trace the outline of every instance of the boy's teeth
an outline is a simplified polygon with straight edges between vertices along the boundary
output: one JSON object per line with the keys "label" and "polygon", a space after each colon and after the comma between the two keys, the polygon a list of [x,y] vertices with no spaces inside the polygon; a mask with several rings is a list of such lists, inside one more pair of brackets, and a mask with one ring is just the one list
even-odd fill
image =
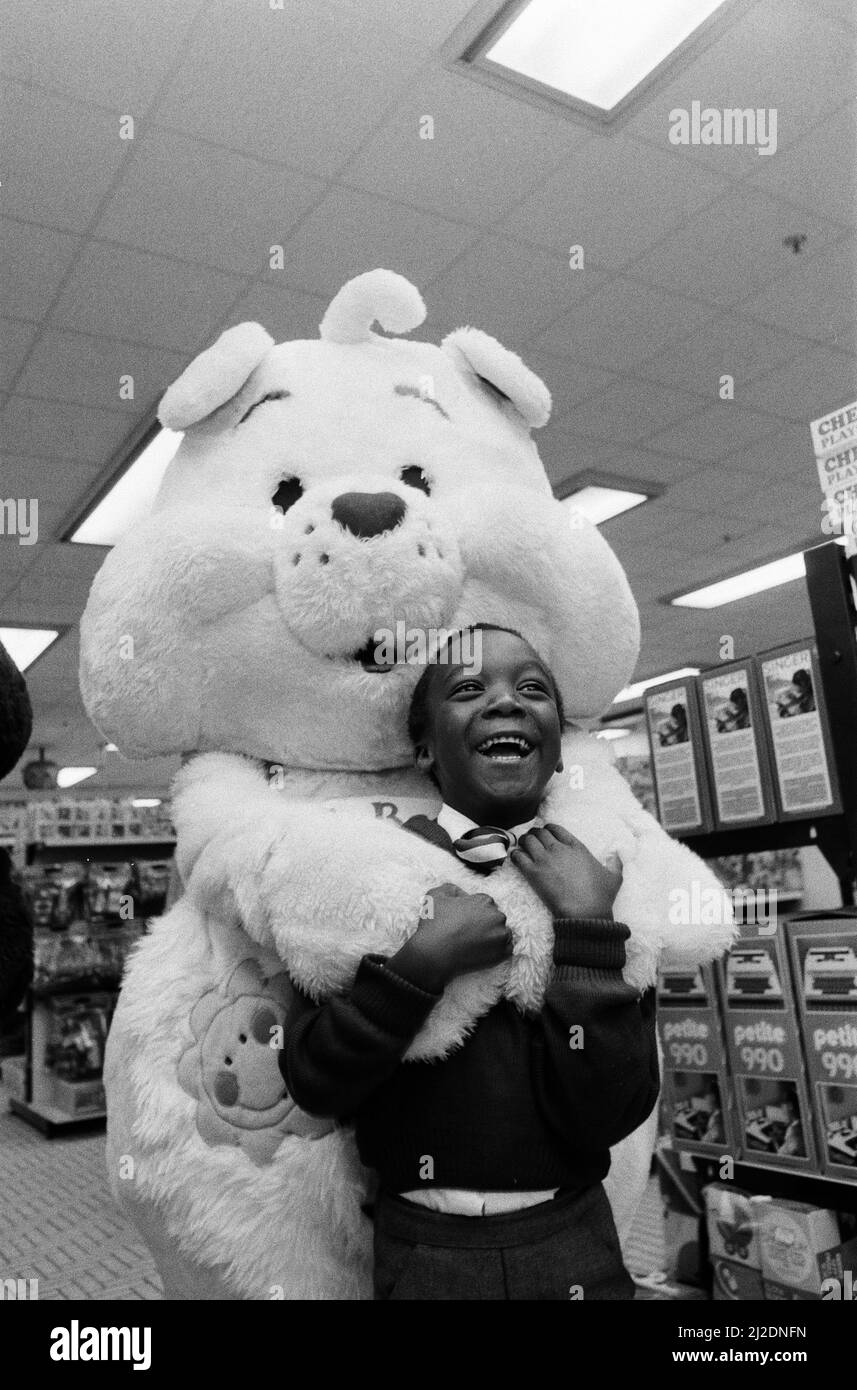
{"label": "boy's teeth", "polygon": [[497,761],[516,761],[528,755],[532,747],[528,740],[521,736],[509,735],[491,737],[479,745],[477,751],[481,754],[488,756]]}

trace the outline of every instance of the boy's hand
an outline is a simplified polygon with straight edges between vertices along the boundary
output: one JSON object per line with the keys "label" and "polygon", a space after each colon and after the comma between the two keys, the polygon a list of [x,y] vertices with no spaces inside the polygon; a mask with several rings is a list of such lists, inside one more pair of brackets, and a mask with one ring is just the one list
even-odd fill
{"label": "boy's hand", "polygon": [[416,932],[389,961],[390,968],[409,981],[431,992],[440,992],[455,976],[496,965],[512,953],[512,940],[504,915],[487,893],[468,894],[454,884],[446,883],[428,891],[426,896],[431,906],[431,914],[422,919]]}
{"label": "boy's hand", "polygon": [[616,854],[608,856],[608,867],[603,866],[581,842],[559,825],[552,824],[527,832],[510,855],[511,860],[551,912],[553,918],[588,917],[611,917],[613,904],[622,882],[621,862]]}

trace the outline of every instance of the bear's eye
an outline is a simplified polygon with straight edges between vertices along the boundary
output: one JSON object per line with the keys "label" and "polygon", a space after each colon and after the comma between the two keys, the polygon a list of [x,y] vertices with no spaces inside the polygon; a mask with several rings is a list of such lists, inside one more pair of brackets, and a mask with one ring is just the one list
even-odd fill
{"label": "bear's eye", "polygon": [[403,469],[401,475],[401,481],[408,486],[420,489],[429,496],[431,493],[431,485],[423,470],[414,464]]}
{"label": "bear's eye", "polygon": [[285,513],[299,500],[303,494],[302,484],[295,478],[281,480],[271,500],[274,507]]}

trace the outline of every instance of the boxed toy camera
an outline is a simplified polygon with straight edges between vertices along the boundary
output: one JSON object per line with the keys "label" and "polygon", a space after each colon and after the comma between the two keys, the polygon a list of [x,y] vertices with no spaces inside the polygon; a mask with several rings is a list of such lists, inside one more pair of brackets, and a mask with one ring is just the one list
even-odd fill
{"label": "boxed toy camera", "polygon": [[711,1157],[735,1153],[734,1130],[731,1116],[725,1052],[717,1008],[714,973],[710,965],[693,969],[664,971],[659,974],[658,997],[658,1027],[663,1053],[662,1112],[674,1149]]}
{"label": "boxed toy camera", "polygon": [[669,832],[704,833],[714,828],[708,791],[702,729],[696,684],[692,677],[649,688],[643,696],[659,820]]}
{"label": "boxed toy camera", "polygon": [[816,645],[811,639],[764,653],[756,658],[765,717],[764,721],[773,773],[778,819],[783,820],[834,814],[842,810],[832,743],[820,677]]}
{"label": "boxed toy camera", "polygon": [[857,1177],[857,914],[846,909],[838,913],[798,916],[788,923],[786,930],[790,945],[800,1021],[823,1172],[832,1177]]}
{"label": "boxed toy camera", "polygon": [[817,1167],[809,1094],[799,1040],[797,1014],[792,991],[787,950],[783,925],[774,921],[764,927],[742,926],[738,940],[718,966],[721,982],[724,1024],[730,1071],[734,1085],[738,1141],[743,1159],[755,1164],[811,1171]]}
{"label": "boxed toy camera", "polygon": [[843,1239],[844,1232],[837,1213],[798,1202],[772,1198],[760,1209],[759,1236],[762,1275],[766,1299],[770,1301],[817,1300],[830,1295],[824,1281],[836,1280],[840,1290],[839,1296],[853,1299],[855,1278],[857,1271],[857,1238]]}
{"label": "boxed toy camera", "polygon": [[759,1215],[761,1203],[765,1201],[731,1184],[712,1183],[704,1189],[710,1262],[713,1275],[713,1301],[754,1301],[764,1299],[761,1269],[761,1255],[759,1237]]}
{"label": "boxed toy camera", "polygon": [[775,819],[775,803],[763,723],[763,711],[753,659],[747,659],[704,672],[698,678],[703,728],[715,823],[721,829],[770,823]]}

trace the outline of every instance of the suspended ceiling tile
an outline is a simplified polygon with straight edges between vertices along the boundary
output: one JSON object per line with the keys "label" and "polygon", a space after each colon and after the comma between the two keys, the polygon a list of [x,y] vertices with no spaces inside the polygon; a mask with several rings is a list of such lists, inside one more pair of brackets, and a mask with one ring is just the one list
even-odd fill
{"label": "suspended ceiling tile", "polygon": [[824,255],[805,260],[797,256],[789,276],[773,284],[742,305],[742,311],[767,323],[853,351],[855,321],[857,317],[857,238],[852,236],[827,250]]}
{"label": "suspended ceiling tile", "polygon": [[46,458],[11,453],[4,449],[0,465],[0,493],[5,497],[38,498],[41,521],[46,505],[60,512],[70,509],[92,484],[99,470],[97,465],[65,462],[58,468],[56,458]]}
{"label": "suspended ceiling tile", "polygon": [[472,228],[344,188],[335,187],[284,244],[284,270],[267,272],[273,284],[280,274],[289,285],[331,298],[347,279],[379,266],[401,273],[421,288],[455,258],[475,236]]}
{"label": "suspended ceiling tile", "polygon": [[38,333],[38,326],[27,321],[3,318],[0,322],[0,385],[4,389],[9,387],[17,374]]}
{"label": "suspended ceiling tile", "polygon": [[637,446],[602,447],[598,464],[607,471],[624,476],[667,483],[683,478],[697,466],[679,455],[667,455]]}
{"label": "suspended ceiling tile", "polygon": [[526,365],[543,379],[552,396],[552,422],[559,424],[566,423],[577,404],[602,391],[616,379],[615,374],[564,358],[528,350],[523,354]]}
{"label": "suspended ceiling tile", "polygon": [[720,399],[721,376],[732,375],[736,397],[740,403],[753,404],[746,396],[747,384],[762,374],[806,352],[810,345],[793,335],[762,325],[736,312],[728,312],[711,319],[695,334],[640,365],[639,372],[647,378],[705,396],[710,402]]}
{"label": "suspended ceiling tile", "polygon": [[[45,329],[17,385],[21,393],[74,403],[123,410],[127,413],[129,431],[145,403],[158,398],[187,364],[187,355],[119,341],[99,336],[55,329]],[[120,397],[120,377],[133,377],[133,399]]]}
{"label": "suspended ceiling tile", "polygon": [[85,231],[128,153],[130,142],[120,139],[119,117],[114,112],[98,109],[16,83],[4,82],[0,86],[4,128],[2,199],[4,213],[71,231]]}
{"label": "suspended ceiling tile", "polygon": [[621,267],[664,236],[666,230],[711,202],[732,185],[703,168],[686,161],[677,161],[667,153],[648,148],[643,156],[639,144],[617,133],[589,140],[503,220],[500,230],[569,257],[570,247],[580,245],[594,266]]}
{"label": "suspended ceiling tile", "polygon": [[246,283],[244,279],[201,267],[191,267],[180,261],[91,240],[86,247],[65,286],[52,316],[54,325],[176,349],[194,349],[201,338],[208,337]]}
{"label": "suspended ceiling tile", "polygon": [[623,380],[612,385],[603,393],[592,398],[571,412],[570,425],[582,435],[594,438],[616,447],[626,442],[635,443],[652,435],[674,422],[686,418],[701,409],[703,402],[682,392],[644,382]]}
{"label": "suspended ceiling tile", "polygon": [[666,291],[617,277],[590,294],[570,312],[561,317],[532,342],[536,349],[574,357],[609,370],[628,370],[660,348],[688,336],[714,315],[713,307]]}
{"label": "suspended ceiling tile", "polygon": [[4,41],[0,53],[0,68],[51,89],[110,106],[127,113],[145,113],[200,7],[199,0],[185,0],[179,5],[169,0],[99,0],[53,0],[43,6],[16,0],[3,8]]}
{"label": "suspended ceiling tile", "polygon": [[94,230],[95,236],[239,273],[256,274],[268,266],[272,246],[284,243],[289,232],[323,192],[326,185],[319,180],[164,130],[151,130],[139,140],[134,161],[112,196]]}
{"label": "suspended ceiling tile", "polygon": [[[583,128],[491,88],[457,71],[433,70],[414,84],[414,89],[341,172],[341,180],[389,198],[398,198],[428,211],[477,224],[491,223],[508,211],[588,135]],[[420,138],[421,123],[427,117],[434,121],[432,138]]]}
{"label": "suspended ceiling tile", "polygon": [[741,403],[798,421],[810,422],[844,404],[857,400],[857,356],[817,347],[807,349],[801,357],[759,378],[741,393]]}
{"label": "suspended ceiling tile", "polygon": [[105,462],[129,434],[132,422],[122,411],[97,409],[53,401],[14,395],[9,398],[0,415],[0,431],[5,447],[12,453],[21,454],[33,451],[59,460]]}
{"label": "suspended ceiling tile", "polygon": [[[710,169],[741,177],[755,171],[805,134],[808,130],[852,94],[855,77],[854,46],[837,23],[802,3],[793,4],[788,0],[765,0],[757,4],[660,92],[656,93],[627,124],[626,131],[686,158],[704,161]],[[703,108],[751,110],[766,113],[757,144],[670,144],[671,110],[691,111],[694,100]],[[770,111],[776,111],[776,153],[758,154],[771,140]]]}
{"label": "suspended ceiling tile", "polygon": [[272,10],[268,4],[247,4],[245,0],[211,0],[203,6],[192,39],[154,112],[156,122],[255,156],[278,160],[321,177],[330,177],[357,148],[426,56],[423,49],[374,26],[369,6],[354,9],[307,0],[288,0],[283,10]]}
{"label": "suspended ceiling tile", "polygon": [[428,287],[426,292],[432,313],[478,327],[516,348],[555,319],[560,311],[570,308],[598,285],[597,273],[570,269],[567,259],[504,237],[487,235],[465,252],[455,264]]}
{"label": "suspended ceiling tile", "polygon": [[278,342],[296,339],[318,337],[319,326],[328,305],[328,296],[306,294],[277,287],[272,278],[263,283],[257,283],[231,308],[223,327],[248,321],[261,323]]}
{"label": "suspended ceiling tile", "polygon": [[824,120],[796,144],[764,163],[747,184],[813,212],[817,212],[840,223],[854,227],[857,222],[857,199],[855,195],[855,169],[857,165],[857,105],[852,99],[837,113]]}
{"label": "suspended ceiling tile", "polygon": [[83,243],[82,238],[3,217],[0,221],[0,299],[5,313],[31,320],[39,320],[48,308],[75,255]]}
{"label": "suspended ceiling tile", "polygon": [[[724,307],[741,304],[768,283],[795,273],[794,262],[813,259],[845,235],[843,227],[742,186],[699,214],[634,262],[629,272],[646,281],[705,299]],[[794,234],[807,234],[808,243],[799,257],[784,245],[784,237]]]}
{"label": "suspended ceiling tile", "polygon": [[725,457],[734,451],[776,430],[778,422],[770,416],[743,409],[731,402],[721,400],[716,405],[686,421],[652,437],[649,442],[655,449],[677,453],[685,457],[714,460]]}

